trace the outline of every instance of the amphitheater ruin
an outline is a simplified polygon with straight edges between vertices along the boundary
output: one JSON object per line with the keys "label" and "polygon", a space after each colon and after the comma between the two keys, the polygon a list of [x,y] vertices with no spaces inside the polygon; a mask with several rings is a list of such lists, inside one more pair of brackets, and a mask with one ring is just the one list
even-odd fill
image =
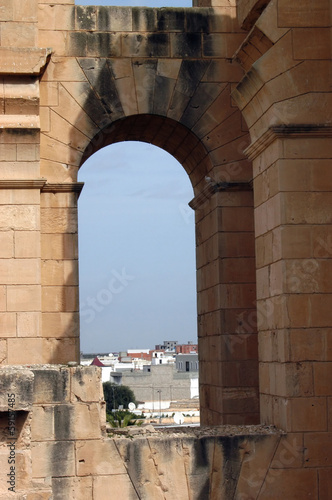
{"label": "amphitheater ruin", "polygon": [[[0,0],[0,328],[1,392],[0,499],[35,500],[163,500],[297,500],[332,499],[332,89],[331,84],[332,8],[330,0],[194,0],[192,8],[98,7],[75,6],[74,0]],[[200,371],[201,430],[188,432],[143,434],[131,439],[106,437],[104,405],[98,368],[79,366],[77,202],[82,186],[76,175],[84,161],[105,145],[128,140],[148,141],[172,154],[186,170],[196,195],[190,204],[196,217],[198,332]]]}

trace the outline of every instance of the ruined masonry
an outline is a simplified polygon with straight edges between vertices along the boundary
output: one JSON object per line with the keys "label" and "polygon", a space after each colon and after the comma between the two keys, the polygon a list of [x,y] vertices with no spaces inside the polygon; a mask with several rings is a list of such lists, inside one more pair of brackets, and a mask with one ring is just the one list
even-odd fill
{"label": "ruined masonry", "polygon": [[[332,498],[332,148],[331,35],[332,5],[328,0],[195,0],[192,8],[75,7],[74,0],[0,0],[0,384],[0,500],[110,500],[209,500],[327,500]],[[191,180],[195,197],[189,204],[196,213],[197,271],[201,422],[211,430],[204,434],[150,434],[131,439],[107,438],[99,368],[74,366],[68,362],[79,360],[77,200],[83,185],[77,182],[78,168],[95,152],[106,145],[125,140],[147,141],[166,150],[180,162]]]}

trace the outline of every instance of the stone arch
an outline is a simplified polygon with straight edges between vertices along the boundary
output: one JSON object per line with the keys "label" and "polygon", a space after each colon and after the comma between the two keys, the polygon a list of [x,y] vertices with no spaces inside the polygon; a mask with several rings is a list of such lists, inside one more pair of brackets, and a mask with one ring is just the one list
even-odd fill
{"label": "stone arch", "polygon": [[81,161],[81,165],[94,153],[101,148],[117,142],[126,141],[140,141],[150,143],[163,149],[172,155],[183,167],[187,173],[194,188],[210,172],[212,167],[210,158],[204,146],[194,134],[186,127],[172,119],[156,115],[141,114],[143,115],[134,115],[120,119],[112,123],[94,136],[84,152]]}
{"label": "stone arch", "polygon": [[[167,9],[63,6],[42,5],[39,21],[39,43],[43,46],[53,45],[53,53],[40,80],[40,111],[41,135],[40,174],[44,181],[41,192],[41,252],[42,338],[35,341],[48,354],[47,345],[52,345],[51,355],[46,355],[47,362],[66,362],[79,356],[77,254],[77,198],[82,186],[77,180],[78,168],[93,151],[113,141],[134,137],[159,145],[176,157],[185,168],[193,185],[195,197],[190,204],[196,215],[198,306],[202,423],[255,423],[258,419],[257,331],[253,316],[255,309],[255,280],[252,175],[252,165],[243,152],[249,144],[248,129],[237,106],[232,99],[232,91],[243,75],[242,67],[231,58],[245,35],[238,26],[234,6],[225,8]],[[56,17],[62,14],[64,18],[60,28]],[[50,17],[59,29],[50,28]]]}

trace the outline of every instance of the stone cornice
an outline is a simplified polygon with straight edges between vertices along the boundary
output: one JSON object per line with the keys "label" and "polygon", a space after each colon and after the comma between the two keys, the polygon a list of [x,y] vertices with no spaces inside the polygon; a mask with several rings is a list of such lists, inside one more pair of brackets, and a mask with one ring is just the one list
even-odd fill
{"label": "stone cornice", "polygon": [[30,179],[26,180],[14,179],[0,179],[0,189],[42,189],[46,183],[46,179],[40,178],[42,179]]}
{"label": "stone cornice", "polygon": [[42,189],[42,192],[61,193],[68,193],[73,192],[78,193],[80,194],[83,188],[84,184],[84,182],[75,182],[71,183],[45,183]]}
{"label": "stone cornice", "polygon": [[39,189],[43,192],[60,193],[76,193],[80,194],[83,188],[84,184],[83,182],[63,183],[47,183],[47,181],[44,177],[39,179],[0,179],[0,189]]}
{"label": "stone cornice", "polygon": [[189,206],[194,210],[198,208],[206,201],[216,192],[215,187],[216,183],[210,182],[209,181],[206,185],[198,195],[189,202]]}
{"label": "stone cornice", "polygon": [[0,129],[11,131],[24,129],[29,130],[33,132],[40,131],[40,123],[39,116],[35,115],[0,115]]}
{"label": "stone cornice", "polygon": [[274,140],[281,138],[332,138],[332,126],[322,125],[277,125],[269,127],[264,134],[246,148],[244,152],[249,159],[253,160],[259,156]]}
{"label": "stone cornice", "polygon": [[5,47],[0,47],[0,74],[13,74],[20,75],[18,74],[40,75],[45,67],[51,54],[51,49],[47,48],[27,48]]}
{"label": "stone cornice", "polygon": [[207,184],[204,188],[194,199],[189,202],[189,206],[194,210],[198,210],[204,202],[210,199],[212,195],[218,192],[227,192],[234,191],[232,192],[245,191],[252,191],[252,183],[243,181],[235,182],[216,182],[212,180],[207,180]]}

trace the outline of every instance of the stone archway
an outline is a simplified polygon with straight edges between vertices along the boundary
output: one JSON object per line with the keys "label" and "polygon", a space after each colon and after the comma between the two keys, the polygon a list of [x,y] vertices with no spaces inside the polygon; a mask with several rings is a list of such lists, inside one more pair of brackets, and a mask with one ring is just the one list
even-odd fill
{"label": "stone archway", "polygon": [[[193,186],[195,198],[191,204],[196,213],[199,336],[202,421],[206,423],[258,422],[258,395],[257,336],[255,320],[255,278],[252,187],[252,167],[243,152],[249,143],[248,130],[231,98],[232,82],[238,81],[242,74],[240,67],[230,59],[233,49],[243,37],[228,11],[215,12],[211,9],[173,9],[167,16],[167,30],[160,24],[159,11],[152,9],[96,8],[92,17],[89,8],[76,7],[75,29],[68,28],[66,47],[58,46],[41,80],[42,104],[49,110],[41,138],[41,172],[48,180],[47,189],[75,190],[81,187],[76,183],[78,167],[94,152],[113,142],[132,139],[146,141],[163,148],[175,157],[185,169]],[[42,293],[50,310],[43,309],[43,332],[52,329],[52,321],[59,329],[59,316],[63,322],[63,341],[68,343],[68,326],[72,325],[71,334],[78,339],[78,327],[75,333],[75,310],[68,310],[69,303],[75,309],[76,293],[72,277],[78,273],[74,258],[71,278],[61,286],[53,278],[59,263],[42,255],[44,266]],[[58,229],[52,227],[59,216],[63,217],[62,238],[72,242],[75,223],[75,203],[60,207],[57,199],[44,192],[41,197],[53,198],[54,203],[42,208],[42,232],[46,248],[51,247]],[[219,28],[226,25],[235,27],[234,32],[217,35]]]}
{"label": "stone archway", "polygon": [[[39,46],[52,46],[52,50],[31,49],[31,70],[27,69],[20,60],[15,78],[6,84],[7,93],[12,92],[12,101],[19,96],[23,117],[16,126],[26,160],[31,160],[22,182],[20,169],[15,174],[19,182],[8,177],[10,188],[28,190],[23,217],[15,227],[16,253],[25,257],[24,261],[15,260],[11,269],[16,276],[14,286],[11,278],[5,282],[11,313],[6,316],[10,322],[19,320],[20,326],[14,325],[18,338],[7,337],[3,342],[4,360],[8,363],[63,363],[78,359],[79,347],[77,237],[77,199],[82,186],[77,180],[77,169],[92,152],[109,143],[134,138],[150,142],[163,148],[177,158],[188,174],[196,196],[191,204],[196,213],[199,336],[202,418],[204,423],[255,422],[258,418],[257,334],[253,314],[255,307],[255,283],[253,205],[251,185],[252,168],[243,151],[249,143],[248,130],[231,96],[232,87],[241,79],[244,70],[230,58],[245,36],[237,24],[235,8],[162,9],[102,7],[90,8],[76,7],[70,3],[40,4],[38,22]],[[40,139],[40,171],[36,154]],[[28,224],[25,219],[30,213],[34,216]],[[5,133],[10,141],[10,123]]]}
{"label": "stone archway", "polygon": [[[77,172],[87,148],[106,131],[132,120],[162,120],[161,129],[177,122],[163,147],[171,149],[175,129],[190,130],[198,144],[193,151],[177,143],[174,153],[189,170],[196,195],[192,203],[196,216],[202,419],[203,424],[238,423],[258,421],[257,340],[255,321],[255,275],[256,270],[259,324],[260,399],[262,420],[289,433],[250,440],[227,437],[222,446],[218,437],[212,453],[225,477],[216,477],[209,469],[205,485],[219,497],[222,482],[233,496],[251,495],[255,498],[327,498],[331,489],[331,352],[331,208],[331,7],[328,0],[311,2],[280,0],[194,0],[195,9],[95,8],[75,7],[74,0],[5,1],[0,9],[1,37],[0,54],[1,170],[0,353],[2,365],[29,364],[33,369],[4,367],[1,407],[5,423],[8,415],[8,395],[17,390],[16,411],[27,413],[18,425],[27,438],[21,441],[20,460],[28,465],[19,489],[52,497],[54,490],[80,499],[84,488],[95,496],[124,486],[137,498],[119,454],[115,460],[115,443],[102,435],[102,425],[96,428],[102,406],[97,370],[60,366],[79,356],[77,283],[77,198],[82,186],[77,181]],[[154,133],[147,123],[146,140],[155,140]],[[192,155],[196,148],[203,157]],[[83,418],[87,425],[76,425]],[[39,363],[55,364],[47,368]]]}

